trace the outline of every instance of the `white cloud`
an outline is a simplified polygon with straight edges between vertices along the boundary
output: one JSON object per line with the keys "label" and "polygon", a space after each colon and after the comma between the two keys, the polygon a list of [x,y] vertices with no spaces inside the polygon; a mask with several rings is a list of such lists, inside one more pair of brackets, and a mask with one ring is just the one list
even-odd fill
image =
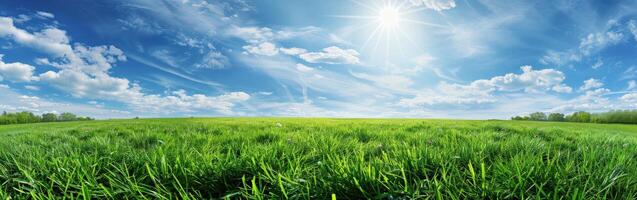
{"label": "white cloud", "polygon": [[356,50],[350,49],[342,49],[335,46],[324,48],[322,52],[312,52],[300,54],[300,58],[308,62],[313,63],[341,64],[356,64],[360,63],[359,57],[358,59],[359,54]]}
{"label": "white cloud", "polygon": [[269,56],[273,56],[277,54],[279,50],[278,49],[275,44],[268,42],[264,42],[257,45],[249,45],[243,46],[243,49],[248,53],[260,55]]}
{"label": "white cloud", "polygon": [[50,84],[59,89],[67,92],[77,97],[108,100],[126,103],[134,109],[140,111],[162,113],[189,112],[194,112],[198,110],[214,110],[224,114],[232,114],[231,109],[237,103],[245,101],[249,99],[251,95],[241,92],[235,92],[219,95],[221,96],[208,96],[201,94],[187,95],[183,89],[166,96],[142,93],[140,85],[130,84],[127,79],[111,77],[106,75],[99,75],[92,77],[84,73],[71,70],[62,70],[58,72],[49,71],[40,75],[41,80]]}
{"label": "white cloud", "polygon": [[210,51],[203,57],[202,62],[195,64],[194,66],[198,68],[215,69],[221,69],[225,68],[229,61],[228,57],[227,57],[220,53],[221,52]]}
{"label": "white cloud", "polygon": [[101,46],[89,47],[79,44],[75,44],[73,49],[74,55],[70,57],[75,57],[79,58],[77,61],[68,63],[59,64],[59,66],[66,67],[85,72],[92,75],[102,73],[107,71],[111,68],[113,64],[119,61],[126,61],[126,57],[122,51],[114,46]]}
{"label": "white cloud", "polygon": [[409,0],[412,4],[414,6],[423,6],[429,9],[432,9],[438,11],[447,10],[456,7],[456,4],[454,0]]}
{"label": "white cloud", "polygon": [[411,107],[417,106],[443,104],[455,105],[462,104],[478,104],[493,103],[497,101],[492,92],[498,91],[507,92],[513,92],[522,91],[536,93],[548,91],[561,92],[570,92],[573,90],[564,84],[565,77],[562,72],[553,69],[533,70],[531,66],[521,66],[523,74],[518,74],[510,73],[503,76],[497,76],[490,79],[483,79],[474,81],[468,85],[454,84],[443,82],[437,86],[434,90],[429,89],[419,93],[413,98],[404,98],[400,100],[399,105]]}
{"label": "white cloud", "polygon": [[[126,61],[126,57],[121,50],[113,46],[97,46],[93,47],[80,44],[70,45],[70,41],[65,31],[54,28],[49,28],[33,34],[14,26],[11,18],[0,17],[0,37],[7,37],[17,42],[37,49],[50,54],[56,58],[62,58],[60,62],[51,62],[48,58],[38,59],[38,63],[51,65],[60,69],[59,71],[48,71],[39,75],[39,80],[44,83],[70,94],[74,97],[115,101],[123,103],[140,112],[156,112],[161,113],[184,112],[192,112],[196,109],[209,111],[213,110],[225,114],[230,114],[235,104],[250,99],[249,95],[242,92],[235,92],[214,96],[208,96],[201,94],[187,95],[184,90],[167,95],[158,95],[144,93],[139,85],[130,83],[128,79],[109,76],[109,71],[116,62]],[[23,70],[21,74],[32,74],[33,69],[20,65],[20,70],[25,68],[31,70]],[[218,60],[219,56],[211,55]]]}
{"label": "white cloud", "polygon": [[265,27],[234,27],[230,29],[229,30],[229,34],[242,39],[249,43],[253,44],[267,42],[272,40],[274,36],[272,29]]}
{"label": "white cloud", "polygon": [[151,56],[174,68],[178,68],[180,67],[177,61],[178,59],[172,55],[172,52],[166,49],[158,49],[160,50],[155,50],[151,52],[150,53]]}
{"label": "white cloud", "polygon": [[314,34],[321,31],[322,29],[317,27],[311,26],[306,26],[308,27],[294,28],[285,28],[282,30],[276,32],[275,37],[276,40],[283,40],[307,36]]}
{"label": "white cloud", "polygon": [[20,14],[20,15],[17,16],[19,17],[15,17],[13,18],[14,22],[20,24],[18,23],[23,23],[31,20],[32,18],[29,16],[24,14]]}
{"label": "white cloud", "polygon": [[625,102],[632,103],[637,103],[637,93],[630,93],[626,94],[620,97],[621,100]]}
{"label": "white cloud", "polygon": [[[125,19],[119,19],[118,22],[122,24],[121,28],[125,30],[130,30],[128,29],[136,30],[142,33],[147,34],[159,34],[166,30],[156,23],[151,22],[151,20],[146,20],[143,18],[139,16],[133,15],[134,16],[129,16]],[[186,41],[182,43],[178,43],[181,45],[186,45],[191,44],[193,43],[187,43],[193,41]],[[183,41],[178,41],[181,42]]]}
{"label": "white cloud", "polygon": [[483,104],[496,102],[495,97],[490,93],[495,90],[492,85],[488,84],[486,80],[481,80],[473,82],[469,85],[451,84],[444,82],[440,83],[435,89],[426,89],[412,98],[401,98],[398,104],[401,106],[410,107],[415,107],[439,105],[444,105],[455,106],[462,105]]}
{"label": "white cloud", "polygon": [[598,89],[586,91],[584,94],[575,98],[562,103],[562,104],[553,108],[548,111],[551,112],[562,112],[566,113],[578,111],[587,111],[591,112],[606,111],[614,109],[619,109],[626,108],[626,105],[615,103],[609,98],[604,97],[611,91],[605,88],[598,88]]}
{"label": "white cloud", "polygon": [[249,43],[254,44],[266,42],[271,42],[279,40],[285,40],[293,38],[300,37],[308,35],[321,31],[321,28],[311,26],[307,27],[297,28],[293,29],[289,28],[283,30],[275,31],[270,28],[266,27],[243,27],[235,26],[227,30],[227,34],[236,37],[240,38]]}
{"label": "white cloud", "polygon": [[637,82],[635,80],[631,80],[630,81],[629,80],[627,84],[628,84],[626,91],[627,90],[632,90],[636,88],[637,88]]}
{"label": "white cloud", "polygon": [[23,87],[28,90],[36,91],[40,90],[40,88],[36,86],[31,85],[27,85]]}
{"label": "white cloud", "polygon": [[[308,91],[326,94],[330,94],[330,97],[351,98],[358,98],[362,95],[373,93],[376,94],[383,94],[387,91],[379,91],[377,88],[361,82],[343,74],[337,73],[327,70],[320,70],[314,69],[310,76],[299,76],[299,72],[296,68],[298,62],[291,58],[283,56],[265,57],[239,56],[237,61],[259,70],[281,83],[281,84],[305,87]],[[290,100],[294,98],[290,95],[288,95]]]}
{"label": "white cloud", "polygon": [[203,110],[214,110],[223,114],[231,115],[236,113],[232,110],[236,104],[249,100],[251,96],[249,94],[242,92],[233,92],[224,94],[217,96],[208,96],[201,94],[188,95],[185,90],[173,91],[171,95],[164,96],[154,95],[147,95],[137,99],[132,102],[134,108],[140,110],[144,110],[161,113],[182,112],[195,112]]}
{"label": "white cloud", "polygon": [[581,60],[582,56],[579,54],[572,51],[562,52],[560,52],[552,50],[548,50],[546,54],[540,58],[540,63],[547,65],[553,64],[555,65],[562,66],[567,64],[571,62],[576,62]]}
{"label": "white cloud", "polygon": [[130,87],[128,79],[112,77],[106,74],[99,74],[94,77],[80,71],[65,69],[67,70],[61,70],[57,72],[52,71],[48,71],[39,75],[40,80],[45,83],[51,84],[51,85],[76,97],[84,97],[123,101],[128,98],[139,95],[140,89],[139,87]]}
{"label": "white cloud", "polygon": [[[540,63],[545,64],[552,64],[560,66],[565,65],[571,62],[578,62],[582,60],[582,58],[595,54],[605,49],[610,46],[616,45],[624,41],[625,41],[624,29],[616,27],[620,25],[620,24],[610,21],[607,29],[601,32],[591,33],[580,39],[579,47],[566,50],[561,52],[552,50],[548,50],[545,55],[540,58]],[[596,69],[604,64],[599,59],[592,67]],[[630,30],[633,23],[629,22],[626,27]]]}
{"label": "white cloud", "polygon": [[523,90],[527,92],[532,92],[547,91],[552,90],[557,92],[555,88],[561,88],[557,90],[563,91],[566,86],[561,83],[565,80],[565,76],[563,72],[552,69],[533,70],[531,66],[522,66],[523,74],[514,74],[512,73],[501,76],[494,77],[487,81],[488,83],[492,85],[499,90],[504,91],[510,91]]}
{"label": "white cloud", "polygon": [[275,31],[267,27],[243,27],[235,26],[227,30],[227,34],[242,39],[248,44],[242,47],[246,51],[244,52],[258,55],[271,56],[277,55],[279,51],[287,55],[297,55],[306,53],[307,50],[295,47],[289,48],[277,48],[277,42],[283,40],[300,37],[312,34],[321,30],[320,28],[309,26],[311,27],[294,28],[296,29],[287,28],[283,30]]}
{"label": "white cloud", "polygon": [[581,53],[585,56],[587,56],[608,46],[617,44],[623,40],[624,36],[621,32],[609,31],[608,32],[598,33],[591,33],[586,37],[582,39],[579,48]]}
{"label": "white cloud", "polygon": [[55,55],[60,57],[73,54],[72,48],[69,44],[69,39],[66,35],[65,31],[55,28],[48,28],[36,33],[32,34],[24,30],[18,28],[14,26],[12,18],[4,17],[0,17],[0,37],[8,37],[14,40],[19,43],[36,48]]}
{"label": "white cloud", "polygon": [[561,85],[557,85],[552,88],[553,91],[560,93],[571,93],[573,89],[570,87],[563,84],[559,84]]}
{"label": "white cloud", "polygon": [[4,17],[0,17],[0,37],[7,37],[21,44],[43,51],[52,55],[57,58],[63,58],[62,62],[52,62],[47,59],[39,59],[39,64],[45,64],[61,68],[73,68],[93,75],[107,71],[111,68],[113,63],[126,60],[126,58],[121,50],[113,46],[100,46],[90,47],[77,43],[73,46],[70,45],[70,40],[65,31],[55,28],[48,28],[36,33],[30,33],[25,30],[15,27],[11,18]]}
{"label": "white cloud", "polygon": [[296,69],[300,72],[307,73],[314,71],[314,68],[309,67],[305,65],[299,63],[299,64],[296,65]]}
{"label": "white cloud", "polygon": [[599,80],[597,79],[592,78],[587,80],[586,80],[582,83],[585,83],[580,87],[580,91],[583,91],[603,87],[604,84]]}
{"label": "white cloud", "polygon": [[5,80],[15,82],[29,82],[32,80],[37,79],[33,75],[35,69],[36,68],[30,65],[18,62],[12,63],[5,63],[2,59],[4,55],[0,54],[0,81]]}
{"label": "white cloud", "polygon": [[47,18],[51,18],[50,19],[55,17],[55,15],[51,13],[42,11],[37,11],[36,14],[41,17]]}
{"label": "white cloud", "polygon": [[280,51],[285,54],[288,55],[297,55],[302,54],[307,52],[307,50],[305,49],[293,47],[291,48],[280,48]]}
{"label": "white cloud", "polygon": [[99,118],[116,118],[131,117],[130,112],[111,109],[100,108],[93,105],[87,105],[74,103],[72,104],[65,102],[50,100],[34,96],[29,96],[15,92],[7,87],[0,87],[0,110],[4,110],[13,112],[18,111],[29,111],[37,113],[54,112],[52,113],[67,112],[71,112],[83,116],[87,116]]}

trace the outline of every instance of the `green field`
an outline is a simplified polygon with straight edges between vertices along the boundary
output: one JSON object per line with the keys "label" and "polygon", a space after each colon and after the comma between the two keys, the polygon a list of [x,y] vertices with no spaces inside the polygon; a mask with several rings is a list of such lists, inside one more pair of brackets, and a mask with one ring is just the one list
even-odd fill
{"label": "green field", "polygon": [[0,126],[0,198],[5,199],[51,199],[63,197],[89,199],[183,199],[220,199],[386,199],[633,199],[637,196],[637,125],[617,125],[505,121],[492,121],[344,119],[230,118],[211,118],[207,119],[151,119],[29,124]]}

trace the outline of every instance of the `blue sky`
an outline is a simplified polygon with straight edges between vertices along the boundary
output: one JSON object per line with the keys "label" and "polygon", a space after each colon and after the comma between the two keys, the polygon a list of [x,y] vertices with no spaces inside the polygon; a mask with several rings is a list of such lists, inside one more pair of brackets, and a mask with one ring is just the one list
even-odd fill
{"label": "blue sky", "polygon": [[504,118],[536,111],[550,112],[599,111],[637,108],[637,1],[600,1],[566,0],[544,1],[435,0],[375,1],[347,0],[322,1],[171,0],[49,1],[24,0],[18,1],[0,0],[0,111],[73,112],[98,118],[210,116],[285,116],[462,118],[471,119]]}

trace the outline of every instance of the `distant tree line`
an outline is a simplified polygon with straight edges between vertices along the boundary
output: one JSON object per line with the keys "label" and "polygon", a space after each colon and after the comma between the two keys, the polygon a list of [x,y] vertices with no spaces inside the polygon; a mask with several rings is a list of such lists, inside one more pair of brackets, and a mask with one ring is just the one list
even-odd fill
{"label": "distant tree line", "polygon": [[574,113],[570,115],[565,115],[561,113],[550,113],[538,112],[532,113],[527,116],[518,116],[512,117],[512,120],[531,121],[547,121],[570,122],[593,123],[614,123],[633,124],[637,124],[637,110],[612,110],[612,111],[597,113],[591,113],[583,111],[579,111]]}
{"label": "distant tree line", "polygon": [[79,117],[73,113],[65,112],[60,114],[50,113],[45,113],[41,115],[37,115],[33,113],[25,111],[22,112],[8,113],[5,110],[0,117],[0,125],[13,124],[40,123],[38,122],[52,122],[75,121],[85,121],[94,120],[93,118],[87,117]]}

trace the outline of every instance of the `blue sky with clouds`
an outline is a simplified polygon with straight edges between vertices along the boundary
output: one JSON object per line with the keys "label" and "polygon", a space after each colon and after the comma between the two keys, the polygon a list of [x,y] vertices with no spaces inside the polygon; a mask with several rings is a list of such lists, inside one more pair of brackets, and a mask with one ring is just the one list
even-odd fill
{"label": "blue sky with clouds", "polygon": [[229,0],[156,0],[67,1],[0,0],[0,111],[73,112],[100,118],[206,116],[314,116],[337,117],[420,117],[481,119],[490,118],[506,118],[535,111],[553,112],[596,111],[637,108],[637,1],[600,1],[568,0],[542,1],[440,0],[369,1],[353,0],[300,1],[292,0],[263,1]]}

